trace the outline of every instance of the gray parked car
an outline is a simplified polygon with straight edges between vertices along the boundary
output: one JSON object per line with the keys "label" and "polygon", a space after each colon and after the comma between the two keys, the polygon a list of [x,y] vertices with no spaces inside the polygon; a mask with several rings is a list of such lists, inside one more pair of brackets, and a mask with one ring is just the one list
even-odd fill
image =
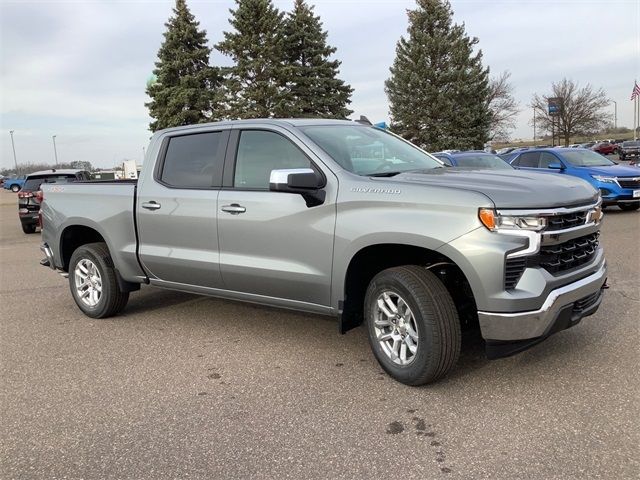
{"label": "gray parked car", "polygon": [[511,170],[461,170],[448,168],[427,153],[387,131],[347,121],[319,120],[252,120],[174,128],[154,133],[139,181],[44,185],[42,263],[67,274],[72,296],[80,309],[91,318],[114,316],[126,306],[130,294],[142,284],[335,316],[343,333],[364,322],[373,352],[381,365],[394,379],[417,386],[441,378],[455,366],[461,347],[461,326],[478,321],[491,358],[514,354],[573,324],[598,310],[607,274],[603,252],[598,243],[601,213],[598,192],[583,180]]}

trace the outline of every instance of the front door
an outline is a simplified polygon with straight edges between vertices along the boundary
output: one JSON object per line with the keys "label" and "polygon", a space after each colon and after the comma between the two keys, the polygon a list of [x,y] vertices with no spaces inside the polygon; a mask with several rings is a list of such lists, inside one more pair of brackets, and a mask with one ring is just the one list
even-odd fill
{"label": "front door", "polygon": [[269,191],[270,172],[275,169],[310,168],[322,171],[311,161],[305,146],[281,132],[270,130],[244,130],[239,132],[235,152],[231,185],[220,192],[218,199],[218,230],[220,242],[220,263],[223,282],[226,289],[258,295],[292,300],[326,306],[330,304],[331,273],[336,212],[336,180],[326,168],[323,174],[327,177],[326,200],[321,206],[308,207],[302,195]]}
{"label": "front door", "polygon": [[146,176],[140,186],[136,209],[139,235],[139,258],[152,279],[182,284],[218,288],[221,284],[216,216],[217,210],[217,198],[221,185],[224,154],[228,138],[228,131],[222,130],[183,135],[175,132],[163,142],[153,177]]}

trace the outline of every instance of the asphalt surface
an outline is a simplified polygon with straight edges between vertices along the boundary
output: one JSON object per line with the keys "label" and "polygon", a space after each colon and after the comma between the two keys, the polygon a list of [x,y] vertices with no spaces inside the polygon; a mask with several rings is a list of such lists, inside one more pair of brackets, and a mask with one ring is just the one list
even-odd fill
{"label": "asphalt surface", "polygon": [[252,478],[410,479],[417,478],[512,478],[531,479],[638,478],[640,471],[640,361],[640,213],[607,209],[602,238],[609,262],[611,287],[598,313],[519,356],[493,361],[484,359],[482,340],[473,336],[466,338],[458,368],[444,381],[418,389],[401,385],[382,373],[371,354],[362,328],[340,337],[333,319],[142,287],[133,295],[123,315],[109,320],[93,320],[83,316],[72,301],[65,278],[38,265],[40,235],[23,235],[18,223],[14,194],[0,193],[0,376],[0,477],[53,479]]}

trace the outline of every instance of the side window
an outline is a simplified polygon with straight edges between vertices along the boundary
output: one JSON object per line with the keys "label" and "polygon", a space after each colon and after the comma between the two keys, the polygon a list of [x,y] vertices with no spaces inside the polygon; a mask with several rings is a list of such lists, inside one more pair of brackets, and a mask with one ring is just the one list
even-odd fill
{"label": "side window", "polygon": [[159,180],[170,186],[181,188],[209,188],[213,186],[214,173],[222,168],[222,159],[218,153],[222,132],[208,132],[174,137],[170,138]]}
{"label": "side window", "polygon": [[521,167],[538,168],[540,152],[526,152],[520,155],[518,166]]}
{"label": "side window", "polygon": [[539,168],[548,168],[549,165],[555,163],[557,164],[561,162],[559,160],[555,155],[545,152],[540,153]]}
{"label": "side window", "polygon": [[271,170],[278,169],[311,168],[310,161],[299,148],[286,138],[274,132],[246,130],[242,132],[239,139],[234,176],[234,186],[238,188],[261,189],[268,189]]}

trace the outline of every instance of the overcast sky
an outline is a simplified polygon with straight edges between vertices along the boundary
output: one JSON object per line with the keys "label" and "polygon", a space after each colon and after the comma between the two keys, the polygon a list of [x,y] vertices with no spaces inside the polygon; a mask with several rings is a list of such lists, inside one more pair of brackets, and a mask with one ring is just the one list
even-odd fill
{"label": "overcast sky", "polygon": [[[9,129],[13,130],[18,163],[54,161],[51,135],[57,135],[59,161],[88,160],[99,167],[110,167],[127,158],[141,162],[143,149],[149,138],[145,83],[151,73],[173,0],[114,1],[14,1],[0,0],[1,105],[0,168],[13,166]],[[513,138],[531,138],[530,111],[526,106],[534,92],[547,93],[551,82],[566,77],[603,88],[618,105],[618,125],[632,126],[633,103],[629,100],[635,77],[640,81],[640,1],[636,0],[493,0],[452,0],[456,23],[464,22],[468,34],[479,38],[485,62],[494,73],[511,70],[516,96],[523,108]],[[388,120],[388,104],[383,90],[398,38],[405,33],[407,25],[406,8],[413,8],[414,0],[315,0],[316,9],[329,33],[329,42],[338,48],[336,56],[342,61],[341,76],[355,88],[351,109],[375,121]],[[211,46],[221,40],[223,31],[228,29],[228,11],[234,0],[188,0],[188,5],[207,32]],[[216,64],[229,63],[215,50],[211,61]],[[288,9],[294,0],[276,1],[278,8]]]}

